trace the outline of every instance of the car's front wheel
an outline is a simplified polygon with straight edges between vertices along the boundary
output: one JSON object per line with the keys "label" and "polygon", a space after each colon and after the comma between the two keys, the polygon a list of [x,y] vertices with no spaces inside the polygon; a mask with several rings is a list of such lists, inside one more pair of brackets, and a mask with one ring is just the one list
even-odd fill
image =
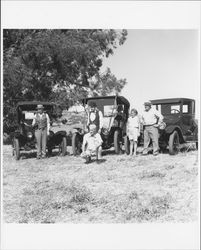
{"label": "car's front wheel", "polygon": [[120,131],[118,130],[117,129],[114,133],[114,145],[115,153],[118,154],[119,154],[121,149],[120,148]]}
{"label": "car's front wheel", "polygon": [[61,144],[61,152],[62,156],[65,156],[67,152],[67,142],[66,137],[63,137]]}
{"label": "car's front wheel", "polygon": [[74,156],[75,156],[81,153],[81,146],[80,135],[78,133],[74,133],[72,137],[72,152]]}
{"label": "car's front wheel", "polygon": [[19,160],[20,158],[20,152],[19,139],[15,138],[14,141],[14,153],[13,151],[16,160]]}
{"label": "car's front wheel", "polygon": [[124,146],[126,154],[129,155],[130,151],[130,142],[128,136],[125,136],[124,139]]}
{"label": "car's front wheel", "polygon": [[170,135],[169,140],[169,153],[170,155],[174,155],[178,153],[179,151],[180,146],[179,139],[179,135],[177,131],[175,131]]}

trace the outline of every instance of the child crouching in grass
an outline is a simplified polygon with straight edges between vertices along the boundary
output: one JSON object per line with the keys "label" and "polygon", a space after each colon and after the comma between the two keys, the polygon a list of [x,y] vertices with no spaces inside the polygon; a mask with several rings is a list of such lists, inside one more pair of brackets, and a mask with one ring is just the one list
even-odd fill
{"label": "child crouching in grass", "polygon": [[140,121],[138,115],[138,113],[136,109],[132,109],[130,115],[129,119],[128,117],[127,128],[127,135],[129,139],[130,143],[130,156],[133,155],[133,150],[134,152],[134,156],[136,156],[137,150],[137,144],[138,138],[140,135]]}

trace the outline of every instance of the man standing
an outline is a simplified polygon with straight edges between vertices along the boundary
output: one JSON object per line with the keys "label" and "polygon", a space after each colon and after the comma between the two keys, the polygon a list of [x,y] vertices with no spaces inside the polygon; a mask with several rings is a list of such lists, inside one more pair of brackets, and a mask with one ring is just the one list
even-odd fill
{"label": "man standing", "polygon": [[144,102],[145,110],[142,115],[141,120],[142,118],[142,122],[144,129],[144,144],[143,155],[147,155],[148,153],[148,148],[150,141],[150,139],[152,139],[153,147],[153,154],[154,156],[158,155],[159,150],[159,146],[158,139],[159,139],[158,126],[163,120],[163,117],[161,113],[157,110],[152,108],[151,102]]}
{"label": "man standing", "polygon": [[86,163],[88,163],[91,161],[91,157],[94,156],[96,156],[96,159],[97,161],[101,159],[102,157],[102,142],[103,142],[99,133],[97,133],[97,129],[95,124],[91,124],[89,127],[89,133],[85,134],[83,139],[82,152],[81,157],[85,159],[86,159]]}
{"label": "man standing", "polygon": [[99,111],[95,102],[91,101],[90,103],[89,101],[89,106],[88,119],[87,124],[88,128],[91,124],[95,124],[96,126],[97,131],[100,135],[102,129],[103,123],[103,116],[101,111],[100,110]]}
{"label": "man standing", "polygon": [[39,105],[41,104],[37,105],[37,112],[33,120],[32,125],[34,128],[35,126],[35,134],[37,145],[37,159],[44,158],[46,157],[46,151],[47,137],[49,134],[50,124],[50,120],[48,114],[45,113],[43,105]]}

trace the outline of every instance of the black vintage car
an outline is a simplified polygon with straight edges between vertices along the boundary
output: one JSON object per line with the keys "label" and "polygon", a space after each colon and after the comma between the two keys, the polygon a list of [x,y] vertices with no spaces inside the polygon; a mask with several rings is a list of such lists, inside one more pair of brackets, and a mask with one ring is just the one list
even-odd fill
{"label": "black vintage car", "polygon": [[[20,158],[20,151],[24,151],[22,150],[28,151],[32,150],[36,148],[36,139],[34,133],[34,127],[32,127],[32,123],[34,115],[35,115],[37,106],[38,104],[42,104],[44,107],[44,111],[49,115],[50,119],[50,123],[53,123],[52,122],[55,117],[55,110],[57,109],[57,105],[53,103],[47,102],[30,101],[27,101],[23,102],[19,102],[16,107],[18,128],[15,130],[13,140],[13,154],[18,161]],[[51,130],[50,133],[47,139],[47,145],[48,153],[51,154],[53,148],[58,147],[63,156],[66,154],[67,143],[66,136],[66,131],[59,131],[55,133]]]}
{"label": "black vintage car", "polygon": [[164,117],[164,121],[166,125],[165,129],[161,130],[159,129],[160,134],[159,141],[159,145],[162,150],[169,149],[169,154],[173,155],[178,153],[181,145],[180,144],[188,143],[188,142],[192,143],[192,142],[196,143],[196,147],[198,148],[198,123],[195,117],[195,100],[187,98],[173,98],[169,99],[150,100],[154,107],[161,112]]}
{"label": "black vintage car", "polygon": [[[86,108],[89,102],[92,101],[96,102],[97,108],[102,112],[103,116],[103,128],[101,134],[103,141],[103,146],[102,144],[103,149],[108,149],[114,145],[115,153],[119,154],[121,150],[121,146],[126,142],[124,140],[126,133],[126,125],[128,118],[129,114],[129,110],[130,104],[128,100],[122,96],[107,96],[105,97],[101,96],[99,97],[93,97],[87,98],[82,100],[83,106]],[[81,154],[81,146],[83,141],[83,137],[85,132],[84,129],[79,128],[75,128],[75,132],[73,133],[72,140],[72,145],[73,155]],[[127,150],[128,145],[124,145]],[[127,139],[126,143],[128,143]]]}

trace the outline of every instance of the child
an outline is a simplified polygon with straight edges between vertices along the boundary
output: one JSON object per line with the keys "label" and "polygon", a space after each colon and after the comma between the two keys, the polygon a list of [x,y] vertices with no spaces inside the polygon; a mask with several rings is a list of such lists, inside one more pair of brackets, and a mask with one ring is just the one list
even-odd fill
{"label": "child", "polygon": [[136,109],[132,109],[130,115],[129,119],[128,117],[127,128],[127,133],[130,143],[130,157],[133,153],[133,149],[134,151],[134,156],[136,156],[137,148],[137,144],[138,138],[140,134],[140,122],[138,117],[138,113]]}

